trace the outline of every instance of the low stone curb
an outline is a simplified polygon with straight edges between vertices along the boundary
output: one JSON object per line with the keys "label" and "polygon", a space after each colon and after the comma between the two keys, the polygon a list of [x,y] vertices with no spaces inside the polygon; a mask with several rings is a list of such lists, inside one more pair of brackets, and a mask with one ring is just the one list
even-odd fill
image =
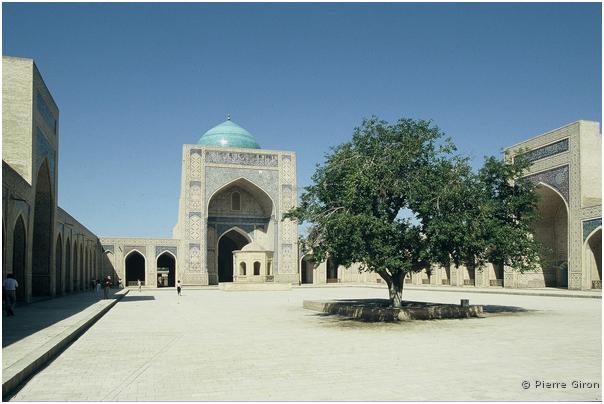
{"label": "low stone curb", "polygon": [[407,307],[403,308],[379,307],[372,307],[356,303],[352,303],[333,301],[317,301],[303,300],[303,308],[330,314],[339,315],[364,321],[374,322],[378,321],[382,322],[441,319],[458,319],[474,317],[481,317],[483,313],[483,306],[479,305],[473,305],[465,306],[449,304],[436,304],[426,307]]}
{"label": "low stone curb", "polygon": [[90,317],[82,319],[75,325],[67,329],[10,366],[2,371],[2,390],[3,402],[7,396],[11,394],[25,381],[32,376],[45,365],[60,354],[67,346],[73,342],[123,298],[129,292],[126,288],[115,293],[116,298],[100,310]]}

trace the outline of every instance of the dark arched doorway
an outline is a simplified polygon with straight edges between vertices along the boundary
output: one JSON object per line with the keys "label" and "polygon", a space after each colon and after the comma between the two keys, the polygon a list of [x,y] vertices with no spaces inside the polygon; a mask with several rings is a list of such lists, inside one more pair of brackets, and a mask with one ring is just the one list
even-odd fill
{"label": "dark arched doorway", "polygon": [[67,240],[65,248],[66,252],[65,253],[65,271],[64,269],[65,275],[65,292],[70,292],[72,288],[71,279],[71,242],[69,238],[67,238]]}
{"label": "dark arched doorway", "polygon": [[62,261],[62,240],[61,235],[59,235],[56,242],[55,255],[55,294],[58,295],[62,294],[62,278],[63,274]]}
{"label": "dark arched doorway", "polygon": [[13,253],[12,272],[18,283],[16,294],[17,296],[17,301],[24,301],[26,297],[25,273],[26,263],[26,230],[24,222],[20,215],[15,225],[13,235]]}
{"label": "dark arched doorway", "polygon": [[91,286],[90,283],[90,255],[89,248],[85,246],[84,261],[84,288],[87,289]]}
{"label": "dark arched doorway", "polygon": [[74,241],[73,256],[73,286],[72,290],[74,291],[78,291],[79,289],[79,270],[78,247],[78,243]]}
{"label": "dark arched doorway", "polygon": [[587,257],[586,257],[589,268],[592,289],[602,289],[602,229],[600,228],[591,234],[587,240],[586,244],[587,250]]}
{"label": "dark arched doorway", "polygon": [[145,284],[145,259],[143,255],[137,251],[133,251],[126,256],[125,264],[126,286],[136,286],[139,279],[144,286]]}
{"label": "dark arched doorway", "polygon": [[50,275],[53,229],[53,215],[52,213],[53,201],[51,189],[51,178],[47,161],[45,161],[39,169],[37,174],[34,211],[34,217],[32,259],[32,296],[46,296],[50,295]]}
{"label": "dark arched doorway", "polygon": [[326,264],[326,282],[329,283],[337,283],[338,281],[338,266],[334,259],[332,258],[328,258]]}
{"label": "dark arched doorway", "polygon": [[312,259],[312,255],[308,254],[302,258],[300,271],[301,273],[301,284],[313,284],[313,275],[314,263]]}
{"label": "dark arched doorway", "polygon": [[233,282],[233,251],[238,250],[250,242],[245,236],[236,230],[232,229],[221,236],[218,245],[218,274],[219,282]]}
{"label": "dark arched doorway", "polygon": [[[534,226],[534,235],[536,240],[541,244],[542,248],[540,252],[541,261],[541,265],[543,272],[543,284],[547,287],[567,287],[568,283],[568,217],[566,205],[561,195],[547,185],[539,184],[535,190],[539,198],[538,203],[538,213],[539,217]],[[533,286],[541,286],[537,284]]]}
{"label": "dark arched doorway", "polygon": [[172,254],[168,252],[163,252],[157,259],[157,267],[158,283],[158,287],[175,287],[176,261]]}
{"label": "dark arched doorway", "polygon": [[79,244],[78,261],[78,286],[79,290],[84,290],[84,258],[83,247],[81,243]]}

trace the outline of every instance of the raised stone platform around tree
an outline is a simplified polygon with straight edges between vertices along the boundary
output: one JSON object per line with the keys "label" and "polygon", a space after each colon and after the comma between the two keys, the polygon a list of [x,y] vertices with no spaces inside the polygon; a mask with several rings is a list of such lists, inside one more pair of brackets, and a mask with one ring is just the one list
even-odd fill
{"label": "raised stone platform around tree", "polygon": [[219,283],[219,289],[226,291],[287,291],[291,290],[291,283],[248,283],[226,282],[224,283]]}
{"label": "raised stone platform around tree", "polygon": [[409,301],[403,302],[403,308],[395,308],[389,307],[389,301],[385,299],[351,299],[347,300],[319,301],[309,300],[303,300],[303,308],[330,314],[343,316],[366,321],[382,321],[386,322],[395,321],[425,320],[444,319],[457,319],[475,317],[481,317],[483,313],[483,306],[479,305],[460,305]]}

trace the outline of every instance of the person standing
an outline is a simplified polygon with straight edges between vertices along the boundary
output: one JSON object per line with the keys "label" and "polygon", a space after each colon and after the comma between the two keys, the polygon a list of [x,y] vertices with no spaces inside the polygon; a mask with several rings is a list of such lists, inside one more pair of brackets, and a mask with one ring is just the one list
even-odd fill
{"label": "person standing", "polygon": [[109,291],[111,284],[111,280],[109,276],[105,279],[104,284],[104,299],[108,299],[109,297]]}
{"label": "person standing", "polygon": [[13,273],[9,273],[3,284],[3,290],[5,294],[6,308],[7,316],[14,316],[14,311],[13,311],[16,300],[16,288],[18,287],[18,283],[14,277]]}
{"label": "person standing", "polygon": [[141,287],[142,285],[140,279],[137,279],[137,284],[139,292],[143,291],[141,289]]}
{"label": "person standing", "polygon": [[95,287],[95,291],[96,297],[101,297],[101,282],[98,278],[96,281]]}
{"label": "person standing", "polygon": [[181,296],[182,286],[180,280],[178,280],[176,284],[176,287],[178,296]]}

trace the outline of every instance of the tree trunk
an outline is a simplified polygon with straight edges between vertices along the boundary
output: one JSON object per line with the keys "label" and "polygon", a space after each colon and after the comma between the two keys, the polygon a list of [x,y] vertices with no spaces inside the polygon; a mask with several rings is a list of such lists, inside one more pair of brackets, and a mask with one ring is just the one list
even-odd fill
{"label": "tree trunk", "polygon": [[406,274],[403,272],[395,273],[392,277],[392,281],[388,284],[389,290],[390,305],[393,307],[398,308],[402,307],[402,300],[403,302],[402,296],[404,284],[404,279]]}
{"label": "tree trunk", "polygon": [[384,270],[375,270],[384,280],[388,286],[389,292],[389,298],[391,307],[399,308],[402,307],[402,295],[404,283],[404,280],[406,273],[402,272],[398,272],[392,275],[388,272]]}

